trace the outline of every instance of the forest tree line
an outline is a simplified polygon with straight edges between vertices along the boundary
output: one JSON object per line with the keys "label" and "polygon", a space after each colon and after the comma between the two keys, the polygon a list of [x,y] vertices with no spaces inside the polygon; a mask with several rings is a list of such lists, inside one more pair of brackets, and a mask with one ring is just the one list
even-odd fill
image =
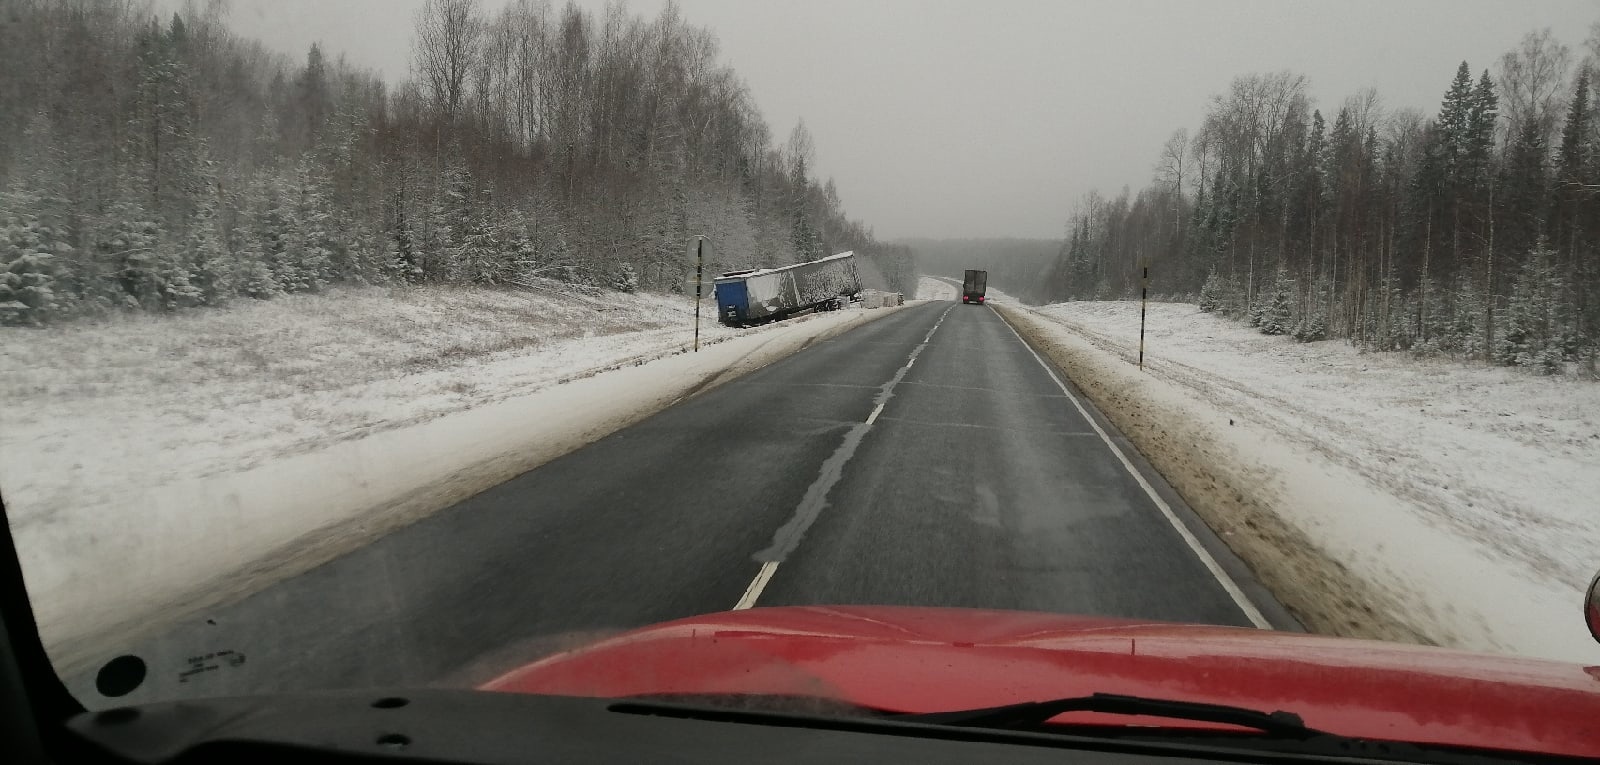
{"label": "forest tree line", "polygon": [[515,284],[545,278],[624,290],[682,291],[691,274],[686,251],[693,234],[713,240],[713,269],[780,265],[854,248],[872,285],[908,291],[915,279],[908,249],[877,243],[865,225],[847,218],[833,182],[815,177],[813,140],[801,122],[781,144],[775,141],[738,74],[718,62],[717,40],[709,31],[687,24],[673,4],[648,20],[614,3],[601,15],[540,0],[516,0],[491,14],[475,0],[428,0],[415,17],[412,77],[395,87],[314,45],[297,61],[230,32],[225,1],[160,20],[139,0],[8,0],[0,17],[0,323],[29,326],[122,310],[167,311],[353,284]]}
{"label": "forest tree line", "polygon": [[1376,91],[1358,92],[1327,113],[1312,107],[1304,77],[1288,72],[1239,76],[1211,104],[1197,131],[1177,130],[1161,149],[1151,186],[1111,198],[1091,192],[1068,221],[1066,240],[1033,300],[1104,299],[1138,295],[1142,266],[1149,265],[1151,294],[1194,300],[1205,310],[1244,319],[1268,334],[1289,334],[1304,341],[1341,337],[1372,349],[1438,352],[1558,373],[1575,362],[1593,375],[1600,344],[1600,82],[1600,26],[1598,22],[1583,51],[1575,52],[1545,31],[1529,34],[1490,68],[1475,70],[1463,61],[1446,86],[1437,114],[1384,107]]}

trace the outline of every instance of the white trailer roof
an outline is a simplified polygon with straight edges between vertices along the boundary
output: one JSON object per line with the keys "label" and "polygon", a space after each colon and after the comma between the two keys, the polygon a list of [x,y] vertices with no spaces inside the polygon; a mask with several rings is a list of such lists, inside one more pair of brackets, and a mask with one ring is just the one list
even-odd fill
{"label": "white trailer roof", "polygon": [[727,280],[745,279],[751,277],[777,273],[804,266],[811,265],[852,258],[854,254],[853,251],[847,251],[812,261],[775,268],[728,272],[717,277],[715,281],[720,282]]}

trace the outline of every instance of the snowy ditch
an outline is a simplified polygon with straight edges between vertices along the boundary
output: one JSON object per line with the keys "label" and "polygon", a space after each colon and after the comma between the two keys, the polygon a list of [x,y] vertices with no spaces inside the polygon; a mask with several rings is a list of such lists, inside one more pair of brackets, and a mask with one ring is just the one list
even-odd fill
{"label": "snowy ditch", "polygon": [[690,353],[692,305],[660,295],[614,295],[603,307],[515,291],[346,289],[166,318],[131,316],[113,323],[6,332],[0,353],[0,480],[38,623],[59,670],[82,669],[128,637],[289,577],[651,415],[675,402],[896,309],[850,310],[804,316],[753,329],[734,330],[703,320],[700,353]]}
{"label": "snowy ditch", "polygon": [[1138,303],[1065,303],[1042,308],[996,305],[1037,348],[1051,357],[1297,616],[1314,632],[1589,662],[1600,656],[1580,617],[1581,594],[1600,557],[1600,385],[1394,354],[1364,354],[1338,341],[1304,344],[1258,333],[1185,304],[1151,304],[1144,371],[1137,369]]}

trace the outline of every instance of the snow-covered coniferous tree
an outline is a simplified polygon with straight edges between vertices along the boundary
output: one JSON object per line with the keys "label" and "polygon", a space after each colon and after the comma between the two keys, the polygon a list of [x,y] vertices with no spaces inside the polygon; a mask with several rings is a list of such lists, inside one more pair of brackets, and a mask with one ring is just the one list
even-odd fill
{"label": "snow-covered coniferous tree", "polygon": [[611,285],[613,290],[625,293],[636,293],[639,287],[639,278],[637,272],[631,263],[623,262],[618,267]]}
{"label": "snow-covered coniferous tree", "polygon": [[1268,335],[1282,335],[1290,332],[1292,318],[1291,295],[1293,286],[1284,269],[1280,267],[1265,301],[1258,324],[1261,332]]}

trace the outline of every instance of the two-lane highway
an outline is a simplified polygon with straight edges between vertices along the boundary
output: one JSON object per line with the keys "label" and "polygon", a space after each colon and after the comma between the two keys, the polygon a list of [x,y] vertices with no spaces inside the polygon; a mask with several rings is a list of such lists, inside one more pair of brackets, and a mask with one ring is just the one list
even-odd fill
{"label": "two-lane highway", "polygon": [[1063,385],[991,307],[954,304],[903,378],[831,493],[835,498],[766,589],[761,605],[856,603],[1019,609],[1267,627],[1269,623],[1224,573],[1220,578],[1205,567],[1212,553],[1189,543],[1157,505],[1159,499]]}
{"label": "two-lane highway", "polygon": [[[1240,579],[1245,569],[1174,501],[991,307],[933,302],[910,306],[705,393],[293,579],[206,614],[157,639],[127,647],[151,666],[151,680],[129,700],[315,688],[473,682],[535,656],[608,632],[668,619],[738,607],[804,604],[894,604],[1009,608],[1253,626],[1290,626],[1278,606],[1259,603],[1259,587]],[[193,659],[224,651],[245,658],[196,674]],[[90,679],[74,678],[75,689],[92,688]]]}

